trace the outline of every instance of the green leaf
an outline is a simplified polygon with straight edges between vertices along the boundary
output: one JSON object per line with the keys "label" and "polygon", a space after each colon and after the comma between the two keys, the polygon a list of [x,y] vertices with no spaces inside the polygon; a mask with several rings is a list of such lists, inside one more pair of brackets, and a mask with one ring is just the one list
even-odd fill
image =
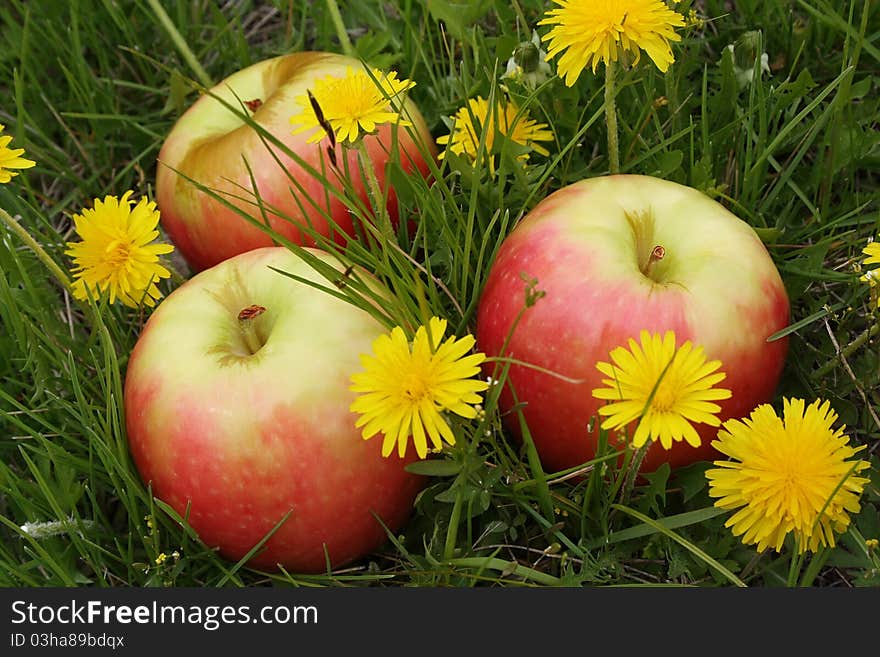
{"label": "green leaf", "polygon": [[854,82],[850,88],[850,99],[861,99],[867,95],[871,90],[875,80],[871,77],[866,77],[856,82]]}
{"label": "green leaf", "polygon": [[461,464],[453,461],[442,459],[420,460],[404,466],[406,471],[417,475],[434,476],[438,477],[451,476],[458,474],[461,470]]}
{"label": "green leaf", "polygon": [[705,473],[713,464],[701,461],[696,463],[676,469],[675,482],[681,489],[684,503],[690,500],[707,488],[707,481]]}
{"label": "green leaf", "polygon": [[669,463],[662,463],[655,472],[641,475],[649,482],[648,486],[641,489],[649,503],[649,508],[658,514],[661,513],[662,507],[665,505],[667,485],[671,470]]}
{"label": "green leaf", "polygon": [[165,104],[161,111],[161,115],[172,113],[178,116],[182,114],[186,106],[186,97],[190,89],[184,78],[177,69],[171,71],[169,82],[169,93]]}
{"label": "green leaf", "polygon": [[777,242],[782,233],[782,231],[776,228],[754,227],[755,232],[764,244],[773,244]]}
{"label": "green leaf", "polygon": [[447,30],[456,38],[463,41],[467,40],[467,29],[488,13],[492,6],[492,2],[488,0],[460,1],[448,0],[427,0],[427,8],[434,19],[443,22]]}
{"label": "green leaf", "polygon": [[684,157],[682,150],[673,150],[662,153],[657,160],[657,167],[653,175],[660,178],[671,178],[673,173],[681,167]]}

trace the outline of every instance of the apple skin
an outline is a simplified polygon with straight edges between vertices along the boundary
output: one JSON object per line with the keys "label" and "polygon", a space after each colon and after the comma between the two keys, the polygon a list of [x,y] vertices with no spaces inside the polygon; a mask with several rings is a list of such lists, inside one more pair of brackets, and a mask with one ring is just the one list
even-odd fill
{"label": "apple skin", "polygon": [[[591,421],[602,402],[592,397],[592,389],[604,387],[595,363],[610,360],[611,350],[638,336],[642,328],[654,332],[675,331],[678,346],[688,339],[704,348],[707,359],[719,359],[727,376],[718,386],[731,389],[733,398],[719,402],[721,420],[746,416],[758,404],[772,401],[787,355],[787,338],[767,342],[768,337],[789,324],[789,299],[777,269],[761,240],[750,226],[698,190],[658,178],[635,175],[616,175],[583,180],[558,190],[541,201],[504,240],[493,263],[478,305],[476,331],[477,347],[491,357],[501,354],[503,345],[525,303],[525,283],[520,273],[536,279],[545,296],[524,312],[513,333],[505,355],[580,381],[574,384],[524,366],[512,365],[499,404],[511,432],[521,439],[511,386],[515,391],[544,469],[557,471],[577,466],[595,456],[600,421]],[[666,461],[673,468],[721,456],[709,443],[717,436],[717,428],[698,423],[702,443],[698,449],[677,441],[669,452],[656,443],[649,447],[640,471],[650,473]],[[665,247],[665,257],[655,263],[651,279],[639,269],[656,245]],[[625,213],[642,218],[631,224]]]}
{"label": "apple skin", "polygon": [[[380,439],[364,440],[355,425],[356,415],[348,410],[355,393],[348,391],[350,374],[361,369],[359,354],[371,351],[372,341],[385,330],[375,318],[350,304],[275,271],[271,267],[327,284],[307,263],[284,247],[267,247],[240,254],[196,275],[166,297],[149,318],[130,356],[123,391],[128,440],[135,465],[154,495],[185,516],[189,504],[189,522],[203,541],[229,559],[239,560],[288,513],[292,514],[248,565],[273,569],[278,564],[302,573],[326,570],[324,547],[334,568],[364,556],[388,538],[374,513],[394,532],[405,523],[424,478],[405,472],[404,466],[416,458],[382,458]],[[264,346],[253,354],[245,347],[238,321],[239,311],[256,303],[267,310],[252,320]]]}
{"label": "apple skin", "polygon": [[[357,234],[350,211],[343,202],[327,191],[320,180],[274,145],[268,146],[259,133],[213,96],[206,93],[177,120],[160,149],[156,178],[156,199],[162,226],[192,270],[197,272],[245,251],[273,244],[272,237],[237,213],[198,189],[188,177],[225,196],[229,202],[262,222],[263,218],[256,206],[251,174],[263,203],[276,209],[280,214],[266,212],[271,228],[297,244],[314,247],[316,241],[301,229],[305,225],[341,244]],[[270,58],[236,72],[211,89],[211,93],[238,109],[243,101],[259,100],[263,102],[250,117],[317,171],[326,171],[326,177],[341,194],[342,184],[335,180],[326,153],[328,140],[307,144],[314,131],[292,134],[295,128],[288,120],[301,110],[295,99],[326,75],[345,76],[348,66],[357,71],[364,69],[361,61],[333,53],[306,51]],[[437,148],[422,115],[412,101],[406,100],[403,114],[413,125],[410,129],[384,124],[364,141],[381,188],[385,185],[385,167],[395,142],[403,170],[429,177],[429,164],[425,154],[436,160]],[[363,203],[367,203],[366,187],[359,172],[356,151],[336,145],[336,157],[341,170],[351,172],[352,185]],[[398,220],[398,205],[393,189],[389,189],[387,208],[395,226]],[[304,193],[291,181],[290,176],[302,186]],[[338,229],[326,221],[329,214]]]}

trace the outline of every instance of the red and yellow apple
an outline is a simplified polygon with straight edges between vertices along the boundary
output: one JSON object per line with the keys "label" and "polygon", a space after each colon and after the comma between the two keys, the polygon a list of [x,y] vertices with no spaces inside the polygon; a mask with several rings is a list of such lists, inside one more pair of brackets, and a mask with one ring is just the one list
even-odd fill
{"label": "red and yellow apple", "polygon": [[[316,572],[364,557],[388,536],[379,519],[393,532],[403,526],[423,479],[404,470],[410,459],[381,457],[381,439],[365,441],[355,427],[356,416],[348,410],[355,394],[349,391],[350,375],[361,368],[358,354],[371,352],[373,341],[385,328],[364,310],[277,271],[328,284],[305,260],[283,247],[265,247],[235,256],[194,276],[166,297],[148,320],[132,352],[125,377],[124,396],[127,435],[134,462],[155,496],[185,516],[204,542],[232,560],[240,559],[289,514],[249,565],[271,568],[279,564],[298,572]],[[327,263],[333,262],[324,252],[308,249]]]}
{"label": "red and yellow apple", "polygon": [[[779,382],[787,352],[787,339],[768,341],[768,337],[788,325],[790,310],[787,293],[775,264],[754,229],[722,206],[694,188],[647,176],[619,175],[583,180],[560,189],[542,200],[504,240],[492,265],[479,302],[476,331],[477,347],[490,356],[504,355],[535,367],[512,364],[500,402],[513,434],[520,435],[513,397],[525,405],[522,411],[544,468],[557,471],[577,466],[595,456],[600,421],[596,417],[600,402],[591,395],[593,389],[604,387],[595,363],[610,360],[610,352],[646,329],[653,332],[675,331],[679,346],[685,339],[703,347],[708,360],[719,359],[726,378],[719,386],[732,390],[732,398],[721,402],[720,419],[745,416],[758,404],[770,401]],[[702,438],[698,449],[679,441],[668,452],[658,443],[650,446],[641,467],[651,472],[664,462],[676,467],[719,456],[710,443],[718,429],[702,423],[695,426]],[[525,306],[525,279],[537,279],[536,289],[545,293],[515,321]],[[567,381],[537,368],[576,380]]]}
{"label": "red and yellow apple", "polygon": [[[297,244],[312,246],[317,243],[306,227],[341,244],[357,233],[349,207],[327,187],[342,193],[343,185],[331,167],[327,154],[328,140],[308,144],[312,131],[295,134],[289,117],[302,111],[295,98],[305,95],[317,80],[329,76],[344,77],[348,69],[363,70],[362,62],[342,55],[323,52],[299,52],[260,61],[229,76],[197,101],[175,122],[159,153],[156,181],[156,198],[163,227],[193,271],[199,271],[245,251],[274,244],[269,234],[192,183],[192,179],[218,194],[241,211],[261,222],[267,221],[274,230]],[[395,157],[405,172],[428,177],[428,160],[436,157],[436,147],[421,113],[413,102],[407,98],[401,111],[412,127],[384,124],[364,141],[380,186],[385,186],[386,164]],[[346,176],[363,203],[367,204],[366,184],[360,175],[356,151],[336,145],[335,154],[339,169]],[[244,112],[244,104],[253,121],[286,145],[301,161],[291,158],[279,147],[270,143],[228,106]],[[397,199],[391,187],[387,207],[393,223],[397,222]]]}

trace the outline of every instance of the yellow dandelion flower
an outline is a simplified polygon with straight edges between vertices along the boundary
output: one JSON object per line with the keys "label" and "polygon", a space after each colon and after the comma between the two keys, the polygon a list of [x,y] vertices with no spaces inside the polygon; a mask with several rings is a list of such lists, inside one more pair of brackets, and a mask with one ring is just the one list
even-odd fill
{"label": "yellow dandelion flower", "polygon": [[[863,261],[863,265],[880,264],[880,242],[869,242],[867,246],[863,249],[863,254],[868,257]],[[878,284],[878,276],[880,276],[880,269],[873,269],[868,271],[859,279],[870,284],[872,288]]]}
{"label": "yellow dandelion flower", "polygon": [[[867,256],[862,265],[880,264],[880,242],[875,242],[871,241],[863,250],[863,254]],[[874,294],[874,290],[880,283],[880,268],[868,269],[860,278],[860,281],[867,283],[872,289],[872,295]],[[880,295],[876,295],[877,306],[880,308]]]}
{"label": "yellow dandelion flower", "polygon": [[876,264],[880,264],[880,242],[869,242],[863,250],[863,254],[868,256],[864,261],[864,265]]}
{"label": "yellow dandelion flower", "polygon": [[737,511],[724,524],[746,544],[757,544],[758,552],[770,547],[779,552],[786,536],[793,532],[800,553],[827,545],[834,547],[834,534],[844,532],[849,524],[849,514],[860,510],[859,497],[869,480],[855,474],[870,467],[867,461],[847,461],[861,449],[850,447],[843,426],[833,431],[832,426],[838,417],[827,401],[816,400],[808,406],[800,399],[783,399],[783,418],[779,418],[770,405],[764,404],[754,409],[748,419],[726,421],[712,445],[733,460],[713,462],[719,468],[706,471],[710,496],[716,498],[715,507]]}
{"label": "yellow dandelion flower", "polygon": [[360,414],[355,426],[361,427],[364,440],[381,433],[385,435],[381,455],[388,457],[396,444],[400,458],[404,456],[411,435],[418,457],[425,458],[428,452],[428,438],[436,449],[440,449],[444,441],[450,445],[455,443],[454,435],[441,412],[449,411],[469,420],[477,416],[475,405],[481,402],[480,392],[488,388],[488,382],[473,379],[480,371],[479,366],[486,358],[484,353],[467,354],[476,342],[471,334],[461,338],[451,336],[443,341],[447,326],[447,320],[432,317],[426,326],[419,327],[410,346],[401,327],[396,327],[388,334],[380,335],[373,343],[373,355],[361,354],[364,371],[351,375],[351,390],[360,394],[351,405],[350,410]]}
{"label": "yellow dandelion flower", "polygon": [[628,63],[628,58],[632,55],[634,64],[639,61],[641,50],[645,51],[660,70],[665,73],[674,58],[669,42],[681,40],[673,28],[685,26],[685,19],[660,0],[598,0],[587,2],[580,0],[553,0],[559,7],[550,10],[538,24],[554,26],[543,38],[548,44],[548,59],[561,54],[557,67],[567,86],[572,86],[585,68],[590,66],[594,74],[600,61]]}
{"label": "yellow dandelion flower", "polygon": [[166,244],[150,244],[160,234],[156,228],[160,218],[155,203],[143,198],[132,208],[131,191],[127,191],[120,200],[114,196],[105,196],[104,200],[95,199],[93,209],[84,209],[80,215],[74,215],[75,229],[81,242],[68,242],[66,253],[74,259],[74,274],[73,293],[76,298],[87,299],[89,291],[95,299],[108,290],[111,304],[118,298],[127,306],[136,307],[142,303],[151,307],[162,295],[156,285],[157,280],[170,277],[170,272],[159,263],[159,256],[172,252],[173,246]]}
{"label": "yellow dandelion flower", "polygon": [[362,133],[372,134],[380,124],[395,123],[401,126],[411,126],[410,122],[402,118],[400,106],[401,96],[416,84],[408,79],[398,80],[396,72],[384,73],[377,69],[372,69],[372,78],[365,70],[355,71],[348,66],[346,76],[341,78],[331,75],[316,81],[311,93],[318,107],[319,116],[307,93],[295,98],[301,109],[300,113],[290,117],[290,123],[297,127],[292,134],[315,130],[308,140],[309,144],[317,142],[326,136],[324,125],[330,125],[337,141],[354,143]]}
{"label": "yellow dandelion flower", "polygon": [[8,148],[13,137],[2,134],[5,129],[4,125],[0,123],[0,184],[8,183],[19,173],[10,169],[25,169],[33,167],[36,163],[34,161],[21,157],[26,151],[22,148]]}
{"label": "yellow dandelion flower", "polygon": [[[454,153],[468,156],[472,161],[476,160],[480,142],[484,132],[485,152],[489,158],[490,170],[494,173],[494,159],[491,155],[495,141],[496,133],[517,144],[528,147],[543,156],[549,155],[549,151],[537,142],[554,140],[554,136],[548,125],[534,121],[526,111],[522,111],[512,100],[498,99],[491,113],[489,102],[481,96],[468,100],[467,105],[459,109],[455,114],[452,132],[437,139],[438,145],[447,146]],[[527,160],[528,152],[518,157],[523,161]],[[444,158],[445,152],[440,154],[440,158]]]}
{"label": "yellow dandelion flower", "polygon": [[717,360],[707,361],[702,347],[695,347],[687,340],[677,349],[675,333],[668,330],[663,337],[644,330],[640,334],[640,344],[630,337],[629,348],[619,347],[611,351],[610,356],[613,363],[597,362],[597,369],[608,378],[601,381],[608,387],[592,390],[593,397],[612,402],[599,408],[599,414],[607,417],[600,426],[604,429],[618,430],[640,418],[633,439],[633,446],[640,447],[649,440],[658,440],[665,449],[671,448],[673,442],[683,440],[695,447],[700,445],[700,437],[692,423],[702,423],[719,427],[720,421],[716,415],[721,409],[714,401],[731,398],[730,390],[713,387],[727,376],[719,370],[721,362]]}

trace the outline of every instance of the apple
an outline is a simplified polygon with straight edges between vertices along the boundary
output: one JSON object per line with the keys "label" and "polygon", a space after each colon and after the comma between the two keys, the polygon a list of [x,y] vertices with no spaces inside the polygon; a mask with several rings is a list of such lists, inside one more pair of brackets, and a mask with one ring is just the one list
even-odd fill
{"label": "apple", "polygon": [[[124,382],[125,427],[134,463],[153,494],[184,516],[203,541],[231,560],[241,559],[289,513],[283,523],[248,565],[271,568],[279,564],[298,572],[316,572],[350,563],[380,546],[388,535],[379,520],[394,532],[407,520],[423,478],[404,471],[409,459],[381,457],[381,439],[363,440],[349,408],[355,394],[349,391],[350,375],[361,368],[358,354],[371,352],[373,340],[386,329],[365,310],[276,270],[328,285],[304,259],[283,247],[265,247],[237,255],[198,274],[170,293],[150,316],[131,353]],[[335,263],[326,252],[306,248],[327,263]]]}
{"label": "apple", "polygon": [[[325,188],[325,181],[309,172],[309,167],[323,174],[340,194],[343,186],[332,170],[327,154],[328,140],[307,144],[312,131],[296,134],[288,119],[301,110],[295,99],[306,93],[316,80],[330,75],[344,77],[349,66],[356,71],[363,70],[362,62],[339,54],[307,51],[262,60],[231,75],[200,98],[176,121],[160,149],[156,178],[156,199],[162,226],[192,270],[199,271],[245,251],[274,244],[269,234],[194,185],[189,178],[224,196],[226,200],[261,222],[265,220],[256,204],[256,192],[264,204],[278,212],[266,211],[266,219],[274,230],[299,245],[314,246],[317,241],[302,228],[307,226],[341,244],[358,233],[347,205]],[[404,171],[428,177],[428,160],[437,156],[436,146],[420,111],[409,98],[402,109],[412,128],[383,125],[364,141],[380,185],[385,187],[385,164],[397,156]],[[366,186],[359,172],[356,151],[337,145],[334,153],[340,170],[350,172],[351,183],[364,204],[368,201]],[[240,110],[245,102],[255,122],[275,137],[306,163],[306,168],[270,143],[219,99]],[[398,222],[396,194],[389,188],[387,208],[394,224]]]}
{"label": "apple", "polygon": [[[678,345],[688,339],[704,348],[707,360],[719,359],[727,378],[717,386],[732,390],[732,398],[721,402],[720,419],[746,416],[757,405],[773,399],[787,355],[787,339],[766,340],[789,323],[789,299],[776,266],[753,228],[697,189],[653,177],[637,175],[615,175],[582,180],[561,189],[544,198],[503,241],[492,264],[478,304],[476,330],[477,348],[490,356],[504,355],[577,381],[572,383],[525,365],[512,365],[499,401],[513,435],[519,437],[518,417],[513,410],[515,393],[544,469],[556,471],[575,467],[595,456],[600,421],[593,419],[602,401],[592,398],[592,389],[604,387],[595,363],[610,360],[611,350],[638,336],[642,328],[654,332],[675,331]],[[678,441],[668,453],[659,443],[649,446],[641,470],[648,473],[667,461],[672,468],[720,456],[710,444],[718,429],[699,423],[701,445],[697,449]],[[545,293],[515,321],[525,306],[525,279],[537,279],[535,289]]]}

